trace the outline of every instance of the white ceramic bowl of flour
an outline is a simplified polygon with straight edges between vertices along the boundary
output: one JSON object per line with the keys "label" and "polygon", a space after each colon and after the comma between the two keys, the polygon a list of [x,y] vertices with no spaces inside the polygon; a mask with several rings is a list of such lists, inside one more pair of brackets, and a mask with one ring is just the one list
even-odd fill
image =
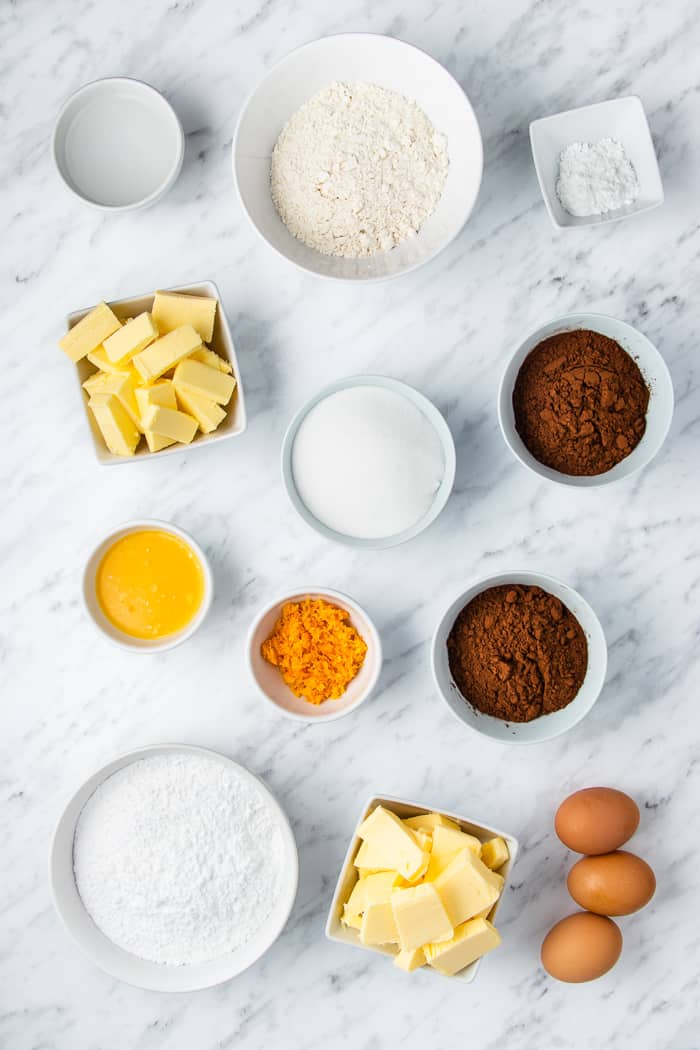
{"label": "white ceramic bowl of flour", "polygon": [[[54,905],[67,931],[86,955],[100,968],[114,977],[141,988],[166,992],[194,991],[228,981],[249,967],[272,945],[284,928],[295,899],[298,881],[298,856],[293,834],[284,812],[264,784],[246,769],[225,756],[211,750],[183,745],[153,745],[118,757],[91,776],[71,798],[56,827],[49,858],[49,880]],[[271,909],[250,938],[236,949],[206,961],[183,965],[172,965],[150,961],[118,946],[101,931],[87,910],[79,892],[74,860],[83,865],[86,859],[73,855],[82,812],[89,813],[89,805],[98,803],[96,792],[109,788],[110,777],[128,775],[134,763],[154,759],[160,762],[173,756],[183,756],[185,762],[199,761],[200,766],[213,764],[214,789],[220,780],[223,787],[235,778],[245,796],[254,796],[258,823],[275,836],[275,862],[279,869],[279,880]],[[241,922],[249,922],[253,904],[248,900],[241,914]],[[132,897],[126,903],[125,911],[136,912],[138,904]],[[192,870],[192,880],[202,877],[206,886],[206,874]],[[144,940],[144,931],[137,926],[134,938]],[[96,874],[92,881],[92,895],[99,884]],[[232,823],[235,815],[225,808],[226,818]],[[142,913],[150,914],[146,902],[141,901]],[[123,829],[116,827],[114,835],[115,843]],[[120,864],[116,855],[110,862],[112,866]],[[93,819],[92,832],[100,832]],[[182,847],[185,852],[189,844],[186,840]]]}
{"label": "white ceramic bowl of flour", "polygon": [[[431,525],[447,503],[454,483],[456,455],[453,437],[442,414],[423,394],[399,380],[383,376],[362,375],[344,378],[323,389],[294,416],[284,437],[282,449],[282,472],[286,491],[293,506],[310,526],[330,540],[360,549],[387,549],[412,539]],[[344,395],[376,394],[380,397],[376,405],[365,397],[351,400]],[[395,461],[395,479],[387,475],[384,464]],[[386,408],[388,417],[375,420],[369,413]],[[412,493],[410,484],[420,485],[420,492]],[[373,532],[372,525],[384,525]]]}
{"label": "white ceramic bowl of flour", "polygon": [[[396,39],[380,35],[353,33],[326,37],[296,49],[274,66],[255,88],[242,109],[233,141],[233,172],[241,203],[255,229],[272,248],[302,269],[323,277],[351,281],[376,281],[405,274],[432,259],[456,237],[467,220],[476,202],[482,176],[483,152],[480,131],[472,106],[457,81],[435,60],[420,49]],[[304,103],[333,82],[375,84],[415,101],[435,127],[447,140],[449,167],[443,193],[437,205],[416,236],[387,251],[356,259],[324,255],[296,239],[282,222],[273,204],[270,188],[270,165],[273,148],[283,127]]]}

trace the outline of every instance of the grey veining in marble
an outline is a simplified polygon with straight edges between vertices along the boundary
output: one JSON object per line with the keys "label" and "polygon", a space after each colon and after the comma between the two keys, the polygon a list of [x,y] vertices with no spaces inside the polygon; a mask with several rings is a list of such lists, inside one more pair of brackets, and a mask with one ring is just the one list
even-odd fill
{"label": "grey veining in marble", "polygon": [[[698,700],[700,616],[698,314],[700,111],[698,10],[693,0],[590,0],[585,5],[555,0],[387,0],[383,3],[256,0],[6,2],[0,6],[2,320],[0,662],[0,830],[0,1046],[9,1050],[274,1050],[436,1048],[687,1050],[698,1046]],[[460,79],[474,105],[485,140],[485,178],[475,213],[458,240],[429,266],[392,283],[364,288],[320,284],[279,260],[251,231],[234,196],[229,149],[240,102],[258,78],[294,45],[344,29],[386,32],[423,46]],[[117,983],[93,968],[67,938],[51,906],[45,867],[50,836],[64,799],[94,769],[121,750],[168,739],[203,744],[228,752],[265,778],[291,816],[300,849],[301,887],[287,930],[262,961],[230,985],[189,996],[153,995]],[[504,943],[469,988],[419,973],[408,978],[380,959],[324,941],[323,926],[334,880],[362,799],[373,791],[422,798],[510,829],[525,847],[500,916]],[[250,426],[244,438],[203,451],[113,470],[95,465],[68,364],[56,347],[66,312],[86,304],[205,278],[218,281],[233,329],[247,395]],[[678,402],[670,436],[658,459],[637,478],[593,493],[551,486],[529,475],[508,453],[498,431],[495,402],[499,374],[516,340],[540,322],[583,307],[613,313],[640,327],[660,348],[672,372]],[[606,690],[591,714],[570,736],[515,752],[463,733],[433,692],[428,665],[429,637],[452,595],[478,575],[515,566],[552,572],[578,587],[598,611],[610,644]],[[322,384],[355,371],[386,372],[416,385],[443,409],[458,445],[455,493],[434,528],[402,549],[366,554],[329,545],[307,529],[287,505],[277,468],[281,437],[292,412]],[[304,728],[280,720],[255,697],[243,667],[245,631],[257,608],[277,591],[314,582],[348,591],[371,611],[383,634],[387,658],[378,694],[351,718]],[[573,788],[598,783],[621,786],[641,802],[642,823],[632,846],[656,868],[659,892],[645,912],[621,921],[626,945],[618,968],[600,982],[575,988],[554,984],[538,968],[539,943],[549,925],[572,909],[563,880],[571,859],[552,832],[556,803]],[[149,211],[109,218],[83,207],[59,184],[48,155],[53,120],[63,99],[82,83],[111,72],[138,76],[164,91],[180,114],[188,136],[184,171],[169,197]],[[210,621],[191,643],[155,658],[131,657],[97,638],[80,610],[81,563],[94,540],[116,522],[139,515],[170,518],[195,534],[214,560],[217,593]],[[559,234],[549,226],[529,153],[528,122],[536,116],[630,92],[642,96],[656,144],[667,198],[663,207],[631,222]]]}

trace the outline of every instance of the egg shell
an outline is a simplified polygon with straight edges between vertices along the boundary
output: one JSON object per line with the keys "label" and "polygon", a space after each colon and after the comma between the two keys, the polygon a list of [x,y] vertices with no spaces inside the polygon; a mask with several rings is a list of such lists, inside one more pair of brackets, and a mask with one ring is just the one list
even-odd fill
{"label": "egg shell", "polygon": [[648,903],[654,895],[656,884],[654,873],[651,868],[644,860],[626,851],[618,851],[606,855],[585,857],[578,861],[569,872],[567,886],[572,897],[581,907],[600,915],[627,915],[637,911]]}
{"label": "egg shell", "polygon": [[622,948],[622,933],[611,919],[586,912],[579,912],[562,919],[551,928],[542,944],[541,959],[544,969],[557,980],[569,983],[580,983],[597,979],[610,970],[618,961]]}
{"label": "egg shell", "polygon": [[638,807],[629,796],[616,789],[601,787],[594,787],[580,790],[571,795],[561,803],[555,817],[555,830],[561,841],[574,852],[590,855],[606,854],[618,849],[630,839],[638,827],[640,816]]}

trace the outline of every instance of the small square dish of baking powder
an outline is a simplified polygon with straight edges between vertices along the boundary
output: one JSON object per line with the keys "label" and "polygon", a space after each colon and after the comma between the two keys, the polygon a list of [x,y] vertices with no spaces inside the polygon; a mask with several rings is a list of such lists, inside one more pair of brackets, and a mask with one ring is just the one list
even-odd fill
{"label": "small square dish of baking powder", "polygon": [[530,125],[530,139],[534,163],[542,195],[551,221],[559,229],[596,225],[631,217],[663,204],[664,194],[655,150],[643,104],[637,95],[597,103],[534,120]]}

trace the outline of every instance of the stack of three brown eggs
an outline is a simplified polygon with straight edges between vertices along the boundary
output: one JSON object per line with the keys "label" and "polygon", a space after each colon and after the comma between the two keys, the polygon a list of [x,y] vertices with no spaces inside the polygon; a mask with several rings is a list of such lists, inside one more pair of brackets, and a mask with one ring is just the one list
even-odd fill
{"label": "stack of three brown eggs", "polygon": [[566,885],[573,899],[585,910],[568,916],[553,926],[544,939],[541,952],[542,964],[550,975],[561,981],[578,983],[598,978],[612,968],[619,959],[622,948],[622,933],[610,916],[627,916],[644,907],[654,895],[656,884],[654,873],[645,861],[633,854],[620,849],[634,834],[639,824],[640,814],[636,803],[623,792],[611,788],[595,787],[576,791],[560,805],[555,818],[555,830],[561,841],[573,851],[585,855],[570,869]]}

